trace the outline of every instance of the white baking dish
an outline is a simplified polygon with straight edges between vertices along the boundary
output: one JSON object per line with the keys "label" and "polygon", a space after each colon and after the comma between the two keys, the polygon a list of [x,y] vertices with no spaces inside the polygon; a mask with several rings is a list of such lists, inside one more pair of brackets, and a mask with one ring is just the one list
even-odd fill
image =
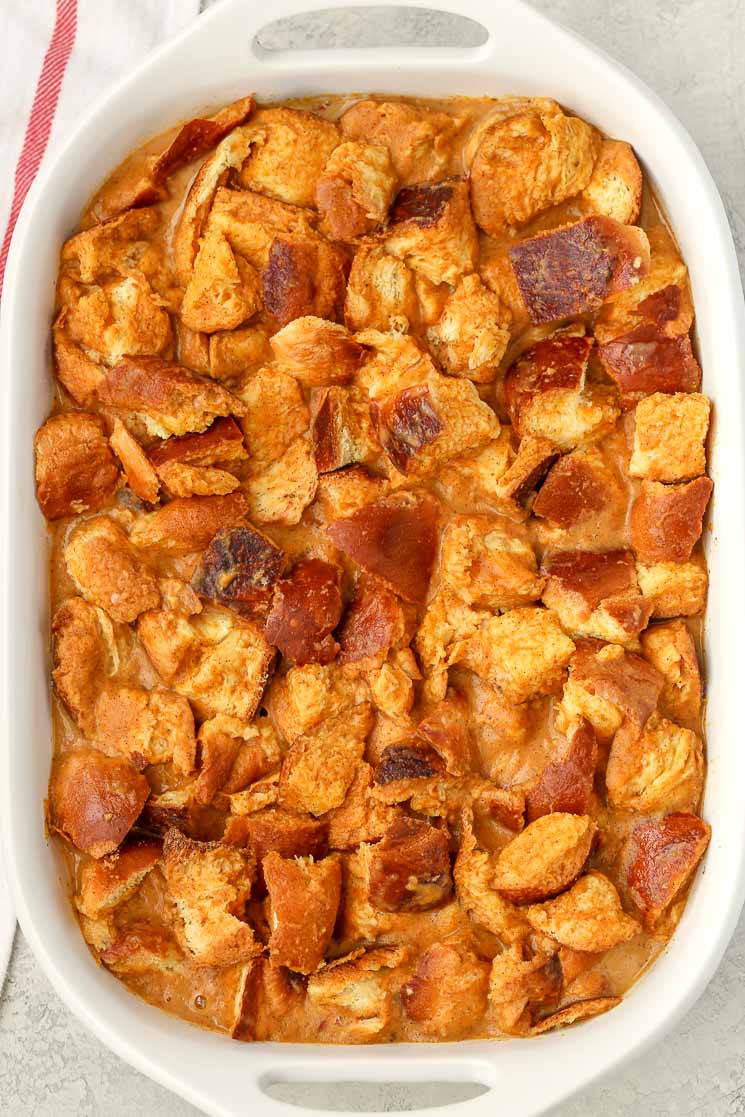
{"label": "white baking dish", "polygon": [[[745,632],[743,406],[745,325],[735,253],[721,200],[696,147],[664,105],[632,75],[583,40],[553,24],[518,0],[454,0],[453,6],[488,29],[488,42],[474,49],[397,49],[265,52],[254,41],[264,20],[302,12],[309,0],[275,0],[269,12],[251,0],[224,0],[176,40],[151,56],[95,108],[32,187],[16,230],[6,273],[2,328],[2,449],[3,459],[2,608],[3,758],[0,782],[8,870],[22,930],[61,997],[98,1037],[132,1064],[215,1117],[239,1117],[288,1108],[262,1090],[271,1081],[478,1081],[494,1089],[450,1111],[528,1117],[545,1111],[660,1038],[692,1004],[712,976],[735,926],[745,888],[745,828],[740,645]],[[716,420],[711,463],[717,491],[708,546],[712,583],[708,616],[708,779],[704,813],[713,825],[712,843],[678,931],[664,955],[615,1011],[576,1028],[532,1040],[370,1048],[243,1045],[189,1026],[139,1001],[94,964],[70,912],[58,859],[44,839],[41,816],[49,765],[47,551],[45,525],[34,499],[32,435],[46,416],[51,397],[49,327],[58,254],[90,193],[130,149],[165,126],[205,107],[230,101],[254,88],[262,99],[329,91],[393,91],[412,94],[543,94],[553,96],[602,128],[633,143],[671,219],[692,276],[705,389],[716,403]]]}

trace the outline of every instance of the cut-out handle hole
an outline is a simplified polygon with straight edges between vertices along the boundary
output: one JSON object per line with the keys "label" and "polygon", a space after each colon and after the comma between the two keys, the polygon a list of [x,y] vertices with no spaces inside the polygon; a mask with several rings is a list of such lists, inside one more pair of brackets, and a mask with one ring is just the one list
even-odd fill
{"label": "cut-out handle hole", "polygon": [[426,47],[477,48],[488,42],[488,32],[479,22],[456,13],[437,9],[411,8],[403,5],[321,9],[267,23],[256,35],[256,42],[263,51],[352,48],[364,43],[365,47],[407,46]]}
{"label": "cut-out handle hole", "polygon": [[442,1107],[471,1100],[486,1093],[490,1088],[479,1083],[449,1082],[416,1083],[406,1082],[375,1083],[354,1081],[334,1083],[304,1082],[275,1082],[263,1086],[264,1092],[273,1099],[301,1108],[334,1112],[359,1112],[364,1113],[399,1112]]}

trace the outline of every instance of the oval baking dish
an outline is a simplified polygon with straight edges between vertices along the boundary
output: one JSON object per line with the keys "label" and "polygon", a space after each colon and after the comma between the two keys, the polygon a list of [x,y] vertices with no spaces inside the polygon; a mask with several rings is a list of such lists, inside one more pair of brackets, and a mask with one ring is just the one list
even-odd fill
{"label": "oval baking dish", "polygon": [[[721,202],[697,150],[669,112],[636,79],[589,46],[514,0],[459,0],[458,10],[486,26],[490,38],[478,48],[265,52],[254,38],[263,21],[245,0],[225,0],[178,39],[157,52],[101,102],[39,179],[28,197],[9,256],[2,326],[6,519],[2,554],[5,618],[2,660],[6,721],[2,815],[10,879],[23,931],[62,997],[102,1040],[130,1062],[207,1112],[224,1117],[282,1107],[262,1090],[276,1080],[473,1080],[498,1090],[501,1113],[540,1114],[660,1037],[699,995],[721,957],[739,914],[745,883],[745,826],[738,794],[739,782],[734,641],[743,627],[742,382],[745,331],[736,258]],[[47,694],[47,553],[45,528],[35,502],[28,450],[52,398],[47,343],[59,249],[92,191],[127,151],[174,120],[186,118],[207,105],[226,103],[244,93],[250,84],[264,101],[325,92],[394,90],[404,94],[549,94],[609,134],[630,139],[670,220],[690,269],[705,390],[717,409],[710,470],[717,486],[707,553],[711,575],[707,636],[709,770],[704,811],[714,825],[713,841],[679,928],[666,952],[613,1013],[566,1032],[499,1045],[491,1041],[370,1048],[308,1047],[268,1044],[236,1045],[153,1011],[95,968],[70,916],[59,862],[40,831],[38,806],[46,789],[50,734]],[[487,1112],[496,1104],[488,1093],[453,1108]],[[303,11],[303,3],[281,0],[271,14],[276,18]]]}

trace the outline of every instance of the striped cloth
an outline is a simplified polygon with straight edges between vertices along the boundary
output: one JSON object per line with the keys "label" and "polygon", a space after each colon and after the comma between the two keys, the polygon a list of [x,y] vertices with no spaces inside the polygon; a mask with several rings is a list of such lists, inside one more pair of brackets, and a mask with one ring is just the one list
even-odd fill
{"label": "striped cloth", "polygon": [[[43,159],[49,156],[57,142],[108,85],[163,40],[180,30],[199,13],[199,0],[32,0],[2,0],[0,7],[0,149],[3,153],[5,172],[0,179],[0,297],[9,245],[23,202]],[[4,978],[14,936],[15,922],[0,862],[0,987]]]}

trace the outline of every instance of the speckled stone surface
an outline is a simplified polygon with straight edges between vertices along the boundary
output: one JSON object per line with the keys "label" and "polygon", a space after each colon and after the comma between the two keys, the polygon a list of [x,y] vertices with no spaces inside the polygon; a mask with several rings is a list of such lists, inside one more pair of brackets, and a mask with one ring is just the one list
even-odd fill
{"label": "speckled stone surface", "polygon": [[[633,69],[666,99],[699,144],[723,193],[745,272],[745,0],[535,0],[536,6],[586,35]],[[19,933],[0,1006],[0,1114],[6,1117],[192,1117],[197,1111],[122,1063],[82,1028],[57,999]],[[559,1117],[734,1117],[745,1112],[745,917],[718,972],[702,999],[677,1030],[644,1058],[561,1108]],[[416,12],[407,14],[379,10],[368,17],[363,12],[313,15],[273,29],[262,37],[265,46],[357,45],[399,42],[472,45],[474,30],[449,14]],[[337,1109],[396,1111],[462,1099],[462,1088],[432,1084],[412,1091],[382,1084],[362,1090],[353,1086],[301,1088],[306,1104]]]}

